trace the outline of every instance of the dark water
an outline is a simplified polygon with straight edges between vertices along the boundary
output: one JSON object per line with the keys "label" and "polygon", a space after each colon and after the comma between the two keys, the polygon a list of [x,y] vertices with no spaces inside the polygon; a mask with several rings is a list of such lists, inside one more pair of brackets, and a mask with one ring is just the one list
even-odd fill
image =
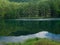
{"label": "dark water", "polygon": [[50,31],[48,32],[56,33],[60,34],[60,20],[58,19],[54,19],[53,20],[51,19],[43,21],[45,20],[42,21],[39,21],[40,19],[37,21],[36,18],[34,22],[33,20],[31,21],[32,20],[26,21],[28,20],[24,21],[26,19],[20,20],[21,19],[10,20],[6,19],[8,20],[0,20],[0,36],[17,36],[29,34],[33,34],[41,31]]}

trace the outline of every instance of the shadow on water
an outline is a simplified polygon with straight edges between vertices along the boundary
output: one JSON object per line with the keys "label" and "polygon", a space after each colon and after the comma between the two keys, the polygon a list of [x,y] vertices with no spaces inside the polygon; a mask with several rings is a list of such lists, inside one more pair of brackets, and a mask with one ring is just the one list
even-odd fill
{"label": "shadow on water", "polygon": [[[0,28],[1,32],[0,30],[0,35],[2,36],[6,35],[4,36],[18,36],[23,35],[32,34],[42,31],[48,31],[54,33],[60,34],[60,19],[58,18],[54,19],[56,18],[51,18],[47,19],[30,19],[32,20],[28,19],[29,20],[25,19],[12,19],[0,20]],[[24,20],[25,20],[25,21],[24,22]],[[34,21],[33,22],[33,20],[34,20]],[[38,20],[38,21],[37,22],[37,20]]]}

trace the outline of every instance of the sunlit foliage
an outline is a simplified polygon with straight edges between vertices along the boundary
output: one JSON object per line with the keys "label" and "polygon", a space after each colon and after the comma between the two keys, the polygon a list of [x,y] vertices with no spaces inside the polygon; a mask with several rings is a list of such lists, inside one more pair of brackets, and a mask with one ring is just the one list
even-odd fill
{"label": "sunlit foliage", "polygon": [[[42,16],[42,18],[51,17],[60,17],[60,0],[37,0],[33,1],[35,0],[31,1],[25,2],[27,1],[21,2],[21,0],[19,0],[19,2],[14,2],[14,0],[11,1],[7,0],[0,0],[0,18],[8,19],[15,18],[20,18],[24,17],[27,18],[25,17],[29,18],[33,18],[31,17],[36,18],[36,17],[39,18],[37,17],[41,18]],[[18,1],[18,0],[17,0],[17,1]]]}

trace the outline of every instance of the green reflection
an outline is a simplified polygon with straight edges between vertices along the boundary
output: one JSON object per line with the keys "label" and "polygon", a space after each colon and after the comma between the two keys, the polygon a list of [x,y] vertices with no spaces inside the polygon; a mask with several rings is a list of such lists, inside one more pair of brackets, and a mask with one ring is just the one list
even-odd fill
{"label": "green reflection", "polygon": [[60,21],[20,21],[8,20],[0,20],[0,36],[14,36],[12,35],[16,36],[23,35],[36,33],[40,31],[48,31],[53,33],[57,33],[60,34]]}

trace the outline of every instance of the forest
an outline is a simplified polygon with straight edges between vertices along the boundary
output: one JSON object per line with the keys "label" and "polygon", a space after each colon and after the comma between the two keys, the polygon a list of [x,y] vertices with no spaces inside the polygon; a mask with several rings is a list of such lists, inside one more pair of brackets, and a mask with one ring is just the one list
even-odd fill
{"label": "forest", "polygon": [[14,19],[27,18],[59,18],[60,16],[60,0],[0,0],[0,19]]}

